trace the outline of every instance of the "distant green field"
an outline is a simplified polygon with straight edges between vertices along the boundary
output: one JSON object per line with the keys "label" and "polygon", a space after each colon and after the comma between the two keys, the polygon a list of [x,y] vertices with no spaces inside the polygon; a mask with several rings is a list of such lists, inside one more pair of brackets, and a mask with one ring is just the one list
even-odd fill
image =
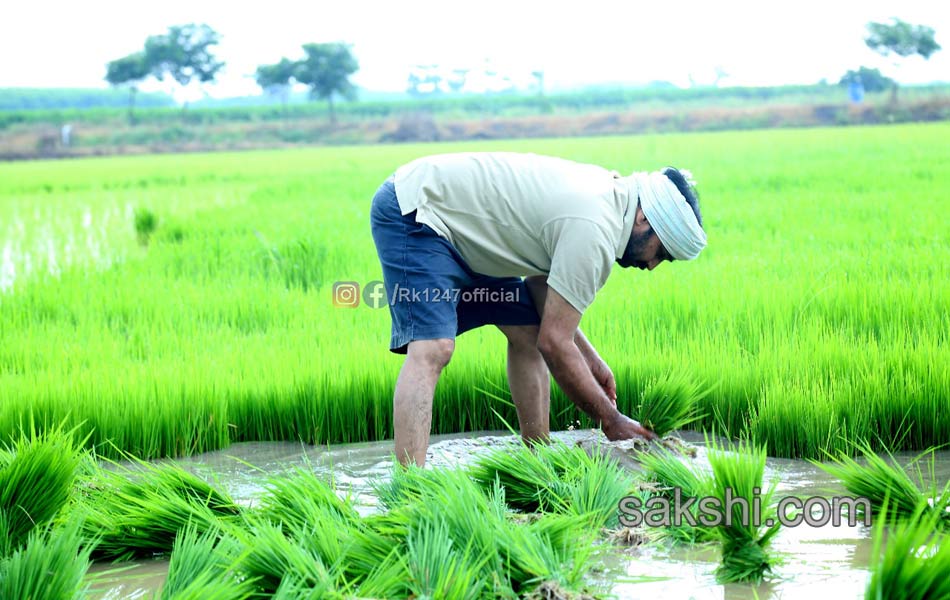
{"label": "distant green field", "polygon": [[[487,94],[434,95],[393,100],[363,99],[358,101],[337,103],[336,110],[342,120],[380,119],[421,113],[450,118],[467,118],[493,116],[520,116],[555,113],[570,114],[624,110],[667,110],[671,108],[746,107],[769,105],[848,104],[847,88],[839,85],[817,84],[762,87],[701,87],[682,89],[672,86],[626,88],[610,87],[554,92],[546,95],[518,92]],[[16,125],[44,123],[124,124],[128,118],[127,94],[122,90],[22,90],[0,88],[0,133]],[[162,94],[141,94],[137,97],[135,115],[138,124],[163,126],[269,122],[328,117],[327,103],[320,101],[294,101],[285,106],[272,97],[248,98],[249,104],[201,101],[185,110],[169,105],[168,97]],[[910,101],[945,98],[950,90],[948,83],[902,87],[900,99]],[[881,102],[890,96],[888,91],[867,94],[866,105]]]}
{"label": "distant green field", "polygon": [[[330,286],[338,280],[366,282],[382,278],[367,223],[370,200],[378,184],[399,165],[419,155],[460,150],[515,150],[557,155],[628,172],[671,164],[692,169],[699,183],[710,246],[696,262],[663,265],[652,273],[617,269],[581,324],[617,375],[621,408],[628,412],[651,381],[671,371],[684,372],[712,390],[703,401],[706,417],[696,425],[755,438],[773,455],[818,457],[860,438],[895,448],[919,449],[950,439],[950,205],[950,124],[403,146],[372,146],[245,153],[0,164],[0,376],[0,434],[10,435],[22,424],[76,423],[103,452],[112,453],[107,443],[147,458],[217,449],[233,441],[285,439],[335,443],[391,437],[391,394],[401,359],[388,353],[389,319],[386,309],[332,307]],[[463,335],[438,387],[432,428],[437,432],[494,428],[516,421],[513,408],[491,396],[506,396],[504,337],[488,328]],[[154,211],[160,222],[147,247],[137,244],[132,216],[142,208]],[[559,393],[553,400],[552,425],[561,429],[581,416]]]}

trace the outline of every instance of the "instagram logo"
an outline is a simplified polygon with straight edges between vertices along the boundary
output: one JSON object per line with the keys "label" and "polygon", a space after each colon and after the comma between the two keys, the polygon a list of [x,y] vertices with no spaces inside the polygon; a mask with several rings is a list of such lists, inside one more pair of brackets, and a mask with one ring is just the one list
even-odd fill
{"label": "instagram logo", "polygon": [[354,308],[359,306],[360,300],[359,283],[350,281],[336,282],[332,286],[333,302],[334,307],[343,307]]}

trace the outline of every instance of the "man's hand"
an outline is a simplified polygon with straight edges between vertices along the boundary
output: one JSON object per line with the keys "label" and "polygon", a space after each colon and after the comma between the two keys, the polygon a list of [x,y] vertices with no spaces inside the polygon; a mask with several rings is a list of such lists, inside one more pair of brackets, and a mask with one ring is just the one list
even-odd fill
{"label": "man's hand", "polygon": [[610,422],[604,421],[601,423],[601,427],[608,440],[613,441],[629,439],[639,436],[651,441],[656,440],[658,436],[635,421],[618,412],[615,417]]}
{"label": "man's hand", "polygon": [[614,407],[616,407],[617,394],[615,378],[609,366],[601,359],[598,357],[590,364],[591,372],[595,379],[604,391]]}

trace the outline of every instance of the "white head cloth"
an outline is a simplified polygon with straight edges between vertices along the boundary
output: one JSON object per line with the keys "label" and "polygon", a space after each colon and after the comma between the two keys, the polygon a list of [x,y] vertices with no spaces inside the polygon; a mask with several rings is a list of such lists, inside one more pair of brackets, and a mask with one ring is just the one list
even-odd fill
{"label": "white head cloth", "polygon": [[661,172],[634,172],[629,179],[635,183],[642,211],[664,246],[672,257],[678,260],[693,260],[707,244],[706,234],[699,224],[696,216],[684,197],[669,178]]}

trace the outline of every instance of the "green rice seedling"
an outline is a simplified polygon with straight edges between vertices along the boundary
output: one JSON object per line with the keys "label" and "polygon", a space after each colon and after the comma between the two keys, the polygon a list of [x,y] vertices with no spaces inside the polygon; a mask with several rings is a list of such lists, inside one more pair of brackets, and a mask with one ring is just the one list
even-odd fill
{"label": "green rice seedling", "polygon": [[406,505],[419,499],[425,491],[437,486],[443,470],[417,468],[416,464],[402,467],[393,457],[390,478],[383,480],[373,480],[370,485],[383,508],[391,509]]}
{"label": "green rice seedling", "polygon": [[[581,579],[592,567],[593,541],[599,529],[590,525],[590,514],[570,515],[559,514],[545,515],[527,524],[512,521],[507,510],[507,490],[496,481],[486,494],[465,471],[433,470],[439,473],[431,482],[432,487],[425,491],[411,519],[410,529],[433,518],[444,520],[456,548],[471,549],[474,557],[486,557],[484,578],[492,586],[494,595],[521,593],[544,581],[555,580],[569,590],[582,587]],[[567,447],[560,449],[539,447],[539,453],[549,452],[563,460]],[[554,460],[549,457],[544,459],[553,469]],[[581,449],[576,449],[589,460],[589,456]]]}
{"label": "green rice seedling", "polygon": [[0,556],[4,556],[23,545],[32,529],[50,522],[68,502],[82,457],[71,434],[57,428],[38,433],[31,429],[30,433],[22,433],[20,438],[6,449],[0,462],[0,548]]}
{"label": "green rice seedling", "polygon": [[152,465],[142,464],[140,470],[114,465],[114,470],[103,470],[90,481],[82,503],[85,534],[95,545],[94,555],[105,559],[124,560],[167,553],[172,550],[174,541],[181,530],[192,527],[202,534],[215,530],[227,523],[236,521],[242,511],[227,495],[193,474],[173,464]]}
{"label": "green rice seedling", "polygon": [[288,577],[283,580],[277,590],[269,597],[273,600],[342,600],[353,597],[336,590],[333,585],[329,580],[314,584],[301,581],[293,577]]}
{"label": "green rice seedling", "polygon": [[[365,517],[362,521],[362,527],[353,529],[350,533],[350,544],[347,550],[345,565],[348,574],[354,581],[365,583],[371,581],[377,582],[385,588],[388,576],[394,568],[397,572],[397,582],[408,580],[408,568],[405,562],[405,547],[409,531],[410,517],[409,510],[405,508],[391,509],[388,513]],[[404,591],[406,586],[402,585],[399,591]]]}
{"label": "green rice seedling", "polygon": [[134,217],[134,226],[139,243],[144,246],[148,244],[150,237],[157,227],[158,221],[157,217],[154,212],[148,209],[139,207],[135,210]]}
{"label": "green rice seedling", "polygon": [[389,554],[382,561],[378,561],[375,567],[368,571],[365,576],[360,578],[356,587],[353,592],[353,596],[360,598],[390,598],[405,597],[409,595],[408,583],[410,579],[409,569],[403,546],[393,546]]}
{"label": "green rice seedling", "polygon": [[0,598],[9,599],[52,600],[78,600],[86,597],[86,587],[82,582],[90,564],[88,547],[82,548],[83,539],[78,524],[74,523],[63,527],[54,528],[49,526],[34,528],[27,536],[26,543],[7,557],[0,560]]}
{"label": "green rice seedling", "polygon": [[175,540],[170,558],[167,578],[161,592],[160,600],[204,600],[208,599],[225,600],[239,600],[250,597],[252,590],[250,579],[238,579],[229,568],[235,557],[229,556],[220,549],[221,532],[211,531],[201,534],[192,526],[182,531]]}
{"label": "green rice seedling", "polygon": [[860,452],[864,465],[842,451],[831,463],[811,462],[828,473],[840,479],[849,492],[858,498],[867,498],[876,514],[880,514],[885,505],[894,516],[910,516],[921,510],[932,510],[946,525],[950,525],[950,516],[947,512],[947,507],[950,502],[950,483],[942,490],[938,489],[935,479],[928,494],[923,491],[926,486],[919,464],[929,452],[918,455],[910,464],[917,466],[917,483],[913,480],[888,451],[886,458],[873,451],[869,443],[865,442],[854,443],[854,448]]}
{"label": "green rice seedling", "polygon": [[407,534],[405,543],[417,528],[429,526],[433,521],[445,523],[449,536],[456,548],[470,548],[473,556],[483,567],[485,581],[504,580],[502,562],[497,545],[496,532],[506,523],[507,511],[502,493],[497,486],[487,494],[474,482],[466,471],[458,469],[431,469],[432,474],[419,478],[420,490],[419,499],[406,507]]}
{"label": "green rice seedling", "polygon": [[705,390],[685,371],[672,371],[653,381],[642,393],[636,415],[637,420],[647,428],[653,431],[661,438],[702,418],[698,410],[698,404],[710,391]]}
{"label": "green rice seedling", "polygon": [[[779,530],[775,509],[772,503],[775,487],[774,482],[763,492],[763,480],[766,457],[764,448],[754,446],[749,442],[741,442],[733,452],[727,452],[715,443],[710,444],[709,460],[712,468],[714,483],[713,494],[718,499],[723,520],[715,529],[722,544],[722,561],[716,572],[717,579],[722,582],[760,582],[767,573],[771,572],[774,561],[768,554],[770,542]],[[763,524],[772,519],[775,524],[763,531]],[[730,502],[731,499],[742,499],[744,504]]]}
{"label": "green rice seedling", "polygon": [[[914,513],[900,520],[880,519],[874,524],[871,574],[865,594],[866,600],[883,600],[893,598],[908,600],[950,600],[950,579],[947,575],[950,571],[950,534],[941,530],[940,517],[937,513],[919,507]],[[895,515],[884,506],[881,513]]]}
{"label": "green rice seedling", "polygon": [[[643,466],[645,478],[657,488],[643,492],[642,506],[648,510],[651,497],[660,496],[670,503],[676,502],[677,489],[682,502],[685,498],[702,498],[712,495],[714,488],[714,482],[711,476],[689,466],[679,457],[666,449],[641,453],[638,458]],[[664,529],[664,534],[676,541],[690,543],[703,543],[718,539],[714,529],[704,526],[697,521],[698,526],[694,527],[687,523],[675,524]],[[698,505],[694,504],[690,510],[695,520],[698,516]]]}
{"label": "green rice seedling", "polygon": [[[377,531],[389,531],[389,537],[408,548],[409,539],[418,540],[430,557],[457,553],[455,568],[459,573],[474,573],[474,565],[481,565],[477,572],[477,581],[485,582],[487,594],[493,597],[514,597],[545,581],[559,581],[566,587],[581,587],[579,573],[587,573],[592,565],[593,540],[598,529],[591,526],[590,513],[545,515],[530,523],[512,519],[506,504],[505,490],[498,481],[491,482],[486,492],[484,483],[476,483],[465,470],[432,469],[427,471],[412,467],[393,476],[401,481],[396,487],[406,493],[399,497],[405,499],[372,527]],[[425,538],[433,529],[444,532],[444,545],[435,549],[423,546]],[[359,547],[351,556],[364,554],[374,546],[363,543],[361,532]],[[377,558],[385,552],[381,546],[372,552]]]}
{"label": "green rice seedling", "polygon": [[261,496],[258,509],[259,514],[277,523],[284,523],[299,531],[307,530],[315,523],[322,523],[331,518],[335,527],[350,527],[358,524],[360,517],[349,498],[342,499],[333,487],[319,479],[311,472],[298,468],[293,473],[269,479],[265,486],[265,493]]}
{"label": "green rice seedling", "polygon": [[570,456],[576,456],[580,459],[574,471],[566,471],[567,478],[568,495],[561,499],[558,512],[585,517],[591,527],[614,529],[619,527],[619,518],[618,505],[623,498],[631,493],[636,487],[633,476],[605,452],[596,447],[589,457],[583,450],[579,456],[576,451],[571,452]]}
{"label": "green rice seedling", "polygon": [[486,583],[482,575],[482,569],[488,557],[483,554],[479,556],[471,542],[466,547],[458,547],[448,533],[448,526],[444,520],[437,518],[425,518],[414,527],[407,540],[407,551],[410,576],[409,588],[412,595],[417,598],[444,598],[448,600],[473,600],[482,596]]}
{"label": "green rice seedling", "polygon": [[[270,479],[256,515],[282,527],[283,532],[295,543],[318,556],[328,565],[338,564],[343,575],[349,582],[360,583],[377,571],[380,564],[385,562],[393,545],[391,540],[368,528],[348,498],[340,498],[334,488],[320,480],[312,473],[298,469],[294,474]],[[358,555],[351,560],[351,552]]]}
{"label": "green rice seedling", "polygon": [[508,449],[493,451],[480,458],[470,470],[472,477],[484,488],[489,488],[497,483],[503,488],[506,502],[513,509],[528,512],[537,512],[551,509],[556,502],[556,498],[566,496],[566,489],[562,488],[561,473],[549,458],[550,454],[545,452],[543,446],[531,447],[523,445],[515,449]]}
{"label": "green rice seedling", "polygon": [[208,571],[204,571],[177,591],[173,595],[163,596],[163,600],[239,600],[252,597],[249,589],[240,582],[236,582],[231,578],[223,577]]}
{"label": "green rice seedling", "polygon": [[642,453],[637,457],[644,469],[644,473],[649,480],[657,483],[659,487],[658,492],[672,498],[672,490],[679,489],[684,496],[700,497],[711,493],[713,486],[713,480],[709,475],[690,467],[679,457],[667,450],[663,449]]}
{"label": "green rice seedling", "polygon": [[294,587],[302,586],[308,589],[319,589],[328,594],[335,593],[341,578],[339,572],[327,567],[320,556],[301,542],[288,536],[280,525],[273,524],[266,520],[251,517],[243,528],[232,530],[234,548],[230,551],[238,556],[233,565],[236,572],[251,582],[255,589],[255,595],[273,595],[284,585]]}
{"label": "green rice seedling", "polygon": [[559,441],[549,445],[521,446],[515,449],[498,450],[481,457],[471,470],[473,478],[487,489],[497,482],[503,487],[506,501],[511,508],[527,512],[550,511],[587,516],[594,527],[616,527],[618,502],[634,488],[633,477],[604,452],[595,449],[590,455],[583,448],[567,446]]}
{"label": "green rice seedling", "polygon": [[323,272],[326,263],[327,253],[319,240],[313,239],[299,239],[281,248],[268,249],[269,262],[274,268],[288,289],[298,288],[305,292],[309,290],[319,288],[324,277]]}
{"label": "green rice seedling", "polygon": [[496,535],[511,589],[517,593],[523,594],[546,582],[556,582],[562,589],[579,592],[585,590],[588,584],[585,579],[594,566],[596,531],[591,529],[584,516],[546,515],[526,526],[509,522],[497,530]]}

